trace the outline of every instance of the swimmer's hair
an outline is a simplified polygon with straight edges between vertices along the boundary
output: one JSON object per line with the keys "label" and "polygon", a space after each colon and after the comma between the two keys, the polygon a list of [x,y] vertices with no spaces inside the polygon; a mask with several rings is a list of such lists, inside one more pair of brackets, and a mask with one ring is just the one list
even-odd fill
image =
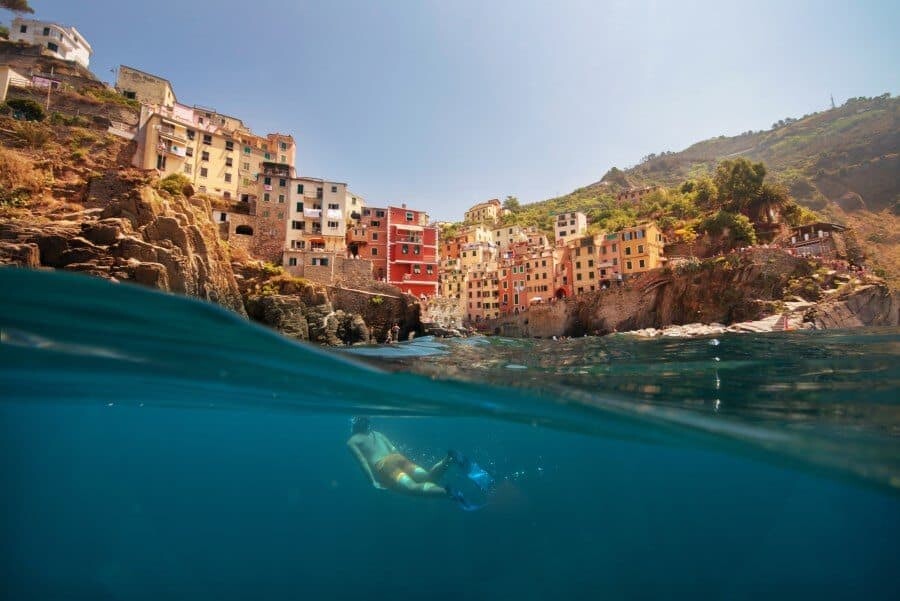
{"label": "swimmer's hair", "polygon": [[372,428],[371,420],[364,416],[356,416],[351,419],[351,434],[366,434],[370,432]]}

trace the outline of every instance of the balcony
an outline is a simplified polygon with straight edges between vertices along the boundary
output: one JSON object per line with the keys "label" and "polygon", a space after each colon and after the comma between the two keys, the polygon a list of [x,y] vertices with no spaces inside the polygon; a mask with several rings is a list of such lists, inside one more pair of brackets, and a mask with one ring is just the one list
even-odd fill
{"label": "balcony", "polygon": [[182,158],[186,158],[186,147],[182,145],[172,143],[168,143],[164,141],[160,141],[157,145],[157,149],[159,152],[163,152]]}
{"label": "balcony", "polygon": [[186,145],[188,141],[186,137],[178,133],[174,127],[165,125],[157,125],[156,128],[159,136],[180,143],[181,146]]}

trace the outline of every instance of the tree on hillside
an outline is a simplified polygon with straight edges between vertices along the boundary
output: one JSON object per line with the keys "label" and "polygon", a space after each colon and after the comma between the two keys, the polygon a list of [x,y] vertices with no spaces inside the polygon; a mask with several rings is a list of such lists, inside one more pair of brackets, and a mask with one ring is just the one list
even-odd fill
{"label": "tree on hillside", "polygon": [[744,212],[749,216],[751,220],[757,223],[776,223],[784,208],[788,206],[792,201],[786,188],[779,184],[774,184],[764,183],[757,192],[749,199]]}
{"label": "tree on hillside", "polygon": [[711,210],[719,208],[718,202],[719,192],[715,183],[709,176],[704,176],[699,178],[686,181],[681,187],[680,192],[691,195],[696,206],[703,210]]}
{"label": "tree on hillside", "polygon": [[519,211],[521,207],[518,199],[514,196],[508,195],[505,200],[503,204],[503,208],[513,212]]}
{"label": "tree on hillside", "polygon": [[718,164],[714,178],[715,183],[718,190],[718,200],[723,209],[730,212],[742,212],[746,211],[751,200],[760,193],[766,173],[766,169],[763,163],[753,163],[745,158],[741,157],[736,159],[726,159]]}
{"label": "tree on hillside", "polygon": [[28,0],[0,0],[0,7],[15,12],[33,14],[34,10],[29,4]]}
{"label": "tree on hillside", "polygon": [[9,39],[9,30],[6,26],[2,25],[0,25],[0,39]]}

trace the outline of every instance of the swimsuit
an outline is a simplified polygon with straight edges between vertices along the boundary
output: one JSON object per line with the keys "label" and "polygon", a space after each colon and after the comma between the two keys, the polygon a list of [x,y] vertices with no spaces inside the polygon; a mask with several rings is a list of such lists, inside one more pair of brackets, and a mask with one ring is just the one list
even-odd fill
{"label": "swimsuit", "polygon": [[415,470],[417,466],[403,455],[398,453],[390,453],[375,463],[375,474],[381,485],[388,487],[396,486],[399,480],[405,475],[409,477]]}

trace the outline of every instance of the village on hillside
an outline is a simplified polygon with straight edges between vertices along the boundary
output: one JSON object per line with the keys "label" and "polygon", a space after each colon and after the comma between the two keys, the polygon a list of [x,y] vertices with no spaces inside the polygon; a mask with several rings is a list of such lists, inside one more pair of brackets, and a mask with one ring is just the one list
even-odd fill
{"label": "village on hillside", "polygon": [[[286,133],[254,133],[241,118],[179,100],[172,83],[164,77],[121,64],[117,71],[114,92],[139,108],[139,119],[131,123],[110,119],[108,132],[135,142],[132,166],[157,173],[161,180],[212,199],[212,219],[231,248],[243,250],[249,257],[281,266],[290,274],[322,285],[362,288],[375,281],[391,285],[426,304],[435,298],[452,307],[455,325],[475,325],[564,299],[627,283],[630,279],[687,258],[683,244],[672,244],[658,223],[650,219],[619,230],[589,233],[588,217],[578,210],[552,216],[553,232],[503,222],[509,211],[498,198],[476,203],[465,214],[462,224],[433,224],[424,208],[401,203],[372,206],[345,183],[301,174],[296,162],[296,141]],[[55,92],[93,78],[87,69],[93,48],[75,28],[33,19],[15,18],[0,59],[0,103],[21,89],[46,91],[48,106]],[[834,235],[844,228],[828,222],[795,227],[785,248],[791,253],[831,257],[835,251]],[[617,200],[637,203],[655,187],[619,190]],[[39,57],[51,57],[71,64],[71,71],[46,71]]]}

